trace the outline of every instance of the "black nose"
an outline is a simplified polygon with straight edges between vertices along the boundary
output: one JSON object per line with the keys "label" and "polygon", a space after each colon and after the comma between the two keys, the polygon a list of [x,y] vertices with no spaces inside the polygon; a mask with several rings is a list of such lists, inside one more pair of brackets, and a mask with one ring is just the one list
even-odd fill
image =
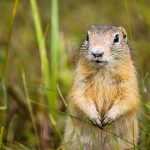
{"label": "black nose", "polygon": [[101,53],[94,53],[92,52],[93,57],[96,58],[102,58],[102,57],[104,53],[103,52]]}

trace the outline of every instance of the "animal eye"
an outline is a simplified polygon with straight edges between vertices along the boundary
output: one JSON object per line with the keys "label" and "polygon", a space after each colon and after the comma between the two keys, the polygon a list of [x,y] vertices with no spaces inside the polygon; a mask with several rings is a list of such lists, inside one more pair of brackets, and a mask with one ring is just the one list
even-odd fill
{"label": "animal eye", "polygon": [[123,39],[124,39],[128,36],[125,35],[123,35]]}
{"label": "animal eye", "polygon": [[116,34],[114,38],[114,43],[118,43],[119,41],[119,34]]}
{"label": "animal eye", "polygon": [[89,37],[88,32],[85,39],[85,40],[89,42]]}

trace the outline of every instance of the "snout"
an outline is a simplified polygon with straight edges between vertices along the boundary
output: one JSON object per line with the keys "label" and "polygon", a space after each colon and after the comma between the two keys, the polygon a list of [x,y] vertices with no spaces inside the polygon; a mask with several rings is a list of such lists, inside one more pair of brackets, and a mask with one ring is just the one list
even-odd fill
{"label": "snout", "polygon": [[105,54],[102,48],[100,47],[92,47],[91,50],[91,59],[93,62],[100,63],[104,62],[104,56]]}
{"label": "snout", "polygon": [[101,58],[100,59],[102,58],[104,53],[103,52],[99,53],[96,53],[92,52],[92,54],[94,58],[99,58],[97,59]]}

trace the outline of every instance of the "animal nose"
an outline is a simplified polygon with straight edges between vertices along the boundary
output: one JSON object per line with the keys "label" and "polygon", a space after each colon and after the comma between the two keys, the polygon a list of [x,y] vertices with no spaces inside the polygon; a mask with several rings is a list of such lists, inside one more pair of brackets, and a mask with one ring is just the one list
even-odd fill
{"label": "animal nose", "polygon": [[96,58],[102,58],[102,57],[104,53],[103,52],[101,53],[94,53],[92,52],[93,57]]}

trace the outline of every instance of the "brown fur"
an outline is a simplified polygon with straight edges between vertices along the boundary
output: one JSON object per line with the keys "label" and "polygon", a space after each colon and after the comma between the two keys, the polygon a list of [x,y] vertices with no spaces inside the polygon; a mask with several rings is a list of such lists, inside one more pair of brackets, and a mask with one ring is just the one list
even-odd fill
{"label": "brown fur", "polygon": [[[89,64],[85,58],[86,57],[80,57],[77,67],[76,72],[75,80],[71,91],[69,95],[69,110],[72,116],[79,118],[81,120],[68,118],[67,120],[65,132],[65,142],[68,143],[66,148],[76,150],[82,148],[86,150],[91,149],[112,150],[117,148],[122,150],[126,149],[133,148],[133,145],[105,131],[105,129],[136,145],[138,137],[138,128],[136,116],[138,110],[140,105],[136,73],[135,69],[131,60],[130,55],[125,55],[123,61],[112,69],[98,69]],[[111,118],[114,122],[109,125],[103,126],[104,130],[90,125],[82,120],[83,118],[92,119],[93,117],[97,117],[96,110],[100,116],[101,121],[102,123],[104,118],[110,119]],[[94,106],[97,109],[93,109]],[[80,145],[80,141],[81,143],[81,148]]]}

